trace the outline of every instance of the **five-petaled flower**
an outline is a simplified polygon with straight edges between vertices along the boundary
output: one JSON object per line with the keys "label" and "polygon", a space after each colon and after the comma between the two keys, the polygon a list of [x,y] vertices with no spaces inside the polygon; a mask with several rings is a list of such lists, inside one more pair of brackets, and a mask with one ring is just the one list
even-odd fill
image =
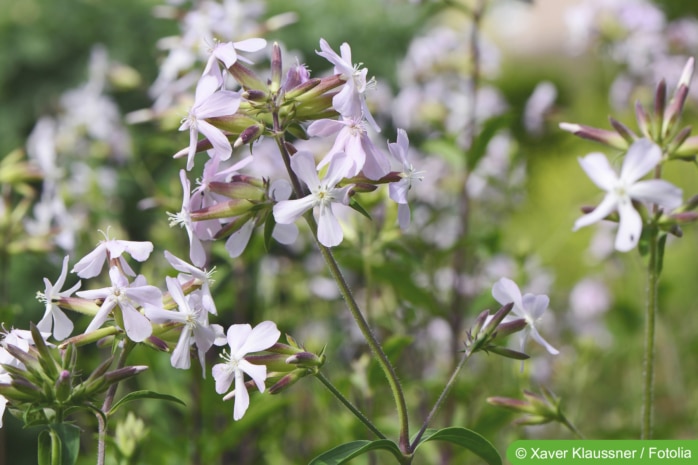
{"label": "five-petaled flower", "polygon": [[631,145],[624,159],[619,177],[611,167],[606,156],[600,153],[592,153],[579,160],[581,166],[594,183],[607,192],[602,202],[591,212],[577,219],[574,225],[575,230],[601,220],[614,211],[619,211],[619,227],[614,247],[623,253],[636,247],[641,235],[643,223],[642,217],[633,205],[633,200],[656,204],[672,211],[682,203],[682,190],[665,180],[657,179],[638,181],[655,167],[661,160],[661,148],[647,139],[640,139]]}
{"label": "five-petaled flower", "polygon": [[79,277],[87,279],[97,276],[101,271],[105,261],[119,259],[119,266],[123,272],[131,276],[136,275],[122,256],[124,252],[129,253],[136,261],[143,262],[148,258],[153,249],[153,244],[148,241],[131,241],[112,239],[108,238],[108,232],[99,231],[104,235],[105,240],[99,242],[98,246],[74,265],[72,272],[76,273]]}
{"label": "five-petaled flower", "polygon": [[77,292],[78,296],[86,299],[103,300],[100,309],[86,329],[85,333],[91,332],[101,327],[105,322],[110,314],[116,307],[120,308],[125,331],[128,337],[135,342],[142,342],[152,334],[152,327],[150,321],[137,308],[141,306],[151,305],[158,308],[162,302],[162,293],[157,287],[147,284],[145,278],[141,275],[137,276],[131,284],[116,266],[109,270],[112,286],[104,288]]}
{"label": "five-petaled flower", "polygon": [[507,278],[502,278],[492,286],[492,295],[500,304],[505,305],[509,303],[514,303],[511,314],[524,319],[527,323],[527,327],[521,339],[521,350],[523,351],[524,345],[529,333],[533,339],[544,347],[551,354],[555,355],[560,352],[550,345],[538,332],[536,325],[549,305],[549,297],[545,295],[535,295],[529,293],[522,295],[518,286],[511,280]]}
{"label": "five-petaled flower", "polygon": [[179,130],[183,131],[188,129],[190,133],[190,141],[187,162],[187,170],[192,170],[194,163],[194,157],[197,151],[198,134],[201,133],[208,139],[212,146],[215,154],[222,160],[228,159],[232,153],[232,146],[226,135],[219,129],[207,121],[206,118],[225,116],[234,114],[238,109],[241,99],[238,93],[226,90],[219,90],[220,85],[217,77],[210,75],[203,75],[197,84],[194,103],[187,116],[183,120]]}
{"label": "five-petaled flower", "polygon": [[331,161],[324,180],[320,182],[312,154],[308,152],[298,152],[291,158],[291,167],[298,176],[309,188],[310,194],[300,199],[286,200],[280,201],[274,205],[273,210],[274,217],[277,223],[288,224],[295,222],[301,215],[310,209],[314,209],[318,220],[317,236],[320,243],[327,247],[335,246],[342,242],[343,236],[342,228],[333,210],[335,204],[348,205],[349,192],[353,185],[336,187],[345,175],[348,162],[345,154],[339,153]]}
{"label": "five-petaled flower", "polygon": [[227,339],[230,349],[229,354],[221,355],[225,362],[213,366],[212,373],[215,380],[215,388],[217,393],[222,394],[228,391],[234,379],[235,383],[234,391],[225,396],[224,401],[235,396],[234,413],[234,419],[238,420],[243,417],[249,405],[249,395],[245,386],[244,374],[250,375],[260,392],[264,392],[267,370],[265,365],[255,365],[244,359],[247,354],[266,350],[276,343],[280,337],[280,333],[274,322],[264,321],[253,328],[247,324],[238,324],[230,326],[227,332]]}

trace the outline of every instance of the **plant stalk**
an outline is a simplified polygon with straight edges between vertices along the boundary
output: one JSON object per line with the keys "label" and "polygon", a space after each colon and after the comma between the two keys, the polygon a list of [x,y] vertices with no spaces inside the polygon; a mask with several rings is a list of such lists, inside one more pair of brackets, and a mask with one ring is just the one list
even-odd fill
{"label": "plant stalk", "polygon": [[647,287],[647,300],[645,320],[645,343],[643,372],[644,376],[641,439],[652,439],[653,414],[654,386],[654,366],[656,313],[658,306],[657,294],[660,271],[658,267],[659,259],[659,240],[657,227],[651,225],[649,241],[649,257]]}
{"label": "plant stalk", "polygon": [[317,372],[315,376],[329,391],[363,423],[370,430],[380,439],[387,439],[385,435],[356,407],[332,384],[321,372]]}

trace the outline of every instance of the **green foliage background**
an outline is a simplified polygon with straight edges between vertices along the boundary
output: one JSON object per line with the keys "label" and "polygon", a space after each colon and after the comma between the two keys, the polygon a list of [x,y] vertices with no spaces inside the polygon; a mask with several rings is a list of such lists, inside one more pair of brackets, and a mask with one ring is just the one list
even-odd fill
{"label": "green foliage background", "polygon": [[[571,234],[579,206],[600,200],[598,190],[583,177],[576,158],[601,148],[557,130],[554,123],[564,120],[606,127],[607,90],[614,74],[601,56],[585,56],[582,62],[561,56],[506,57],[497,84],[505,93],[513,115],[519,115],[534,85],[541,80],[552,80],[559,88],[558,108],[548,132],[539,139],[526,135],[516,117],[511,129],[519,141],[519,155],[528,161],[526,199],[510,216],[491,226],[491,250],[502,250],[522,259],[535,252],[555,277],[551,308],[562,328],[553,344],[566,348],[552,363],[551,388],[564,399],[567,414],[589,437],[607,439],[637,437],[640,418],[644,261],[636,252],[611,258],[614,272],[585,258],[592,228]],[[173,22],[152,18],[151,11],[159,0],[0,0],[0,155],[22,145],[38,117],[53,110],[60,93],[83,82],[91,44],[103,42],[112,57],[138,70],[142,81],[137,88],[114,94],[124,113],[148,106],[147,87],[155,78],[160,57],[154,43],[161,37],[178,32]],[[216,396],[210,374],[203,380],[196,366],[187,372],[171,369],[168,355],[138,348],[131,363],[151,365],[151,369],[139,377],[138,386],[183,398],[189,408],[144,401],[132,405],[149,430],[138,464],[297,463],[335,445],[369,435],[314,379],[305,379],[280,396],[253,396],[252,406],[242,422],[232,422],[232,406]],[[279,248],[282,269],[274,275],[269,274],[261,240],[254,241],[242,260],[230,261],[220,243],[212,248],[218,269],[215,293],[223,325],[271,319],[316,351],[327,343],[327,375],[388,432],[397,432],[390,400],[378,367],[367,361],[364,348],[353,343],[340,302],[317,300],[304,285],[305,273]],[[447,377],[438,360],[424,360],[413,336],[426,321],[413,307],[426,307],[440,315],[439,298],[410,287],[400,270],[427,268],[434,257],[416,241],[373,244],[381,226],[373,226],[355,241],[360,251],[340,247],[337,255],[358,286],[364,286],[360,273],[369,270],[382,304],[372,319],[405,383],[414,419],[425,414]],[[432,11],[401,1],[354,0],[347,2],[303,0],[270,0],[268,15],[291,10],[299,13],[299,22],[269,36],[300,52],[313,72],[328,69],[326,62],[313,53],[321,36],[333,44],[349,41],[355,56],[383,83],[397,84],[395,66]],[[657,438],[695,438],[698,378],[694,356],[698,348],[695,285],[698,280],[696,227],[687,226],[684,237],[668,246],[661,290],[657,354]],[[134,159],[120,169],[121,204],[95,212],[96,225],[119,223],[132,239],[154,241],[158,255],[144,272],[162,275],[164,248],[186,257],[185,233],[167,228],[164,211],[176,211],[179,200],[178,164],[169,157],[187,143],[186,134],[134,125]],[[569,433],[553,427],[522,429],[511,425],[512,415],[489,406],[483,400],[490,395],[518,397],[522,389],[531,389],[529,365],[519,374],[519,364],[490,356],[467,367],[443,415],[492,439],[502,452],[512,440],[522,437],[567,438]],[[43,286],[41,278],[59,275],[58,261],[37,253],[12,258],[0,310],[0,321],[20,328],[39,318],[43,309],[33,298]],[[613,306],[604,319],[614,338],[607,349],[576,337],[574,327],[565,327],[568,295],[573,285],[586,275],[604,276],[613,291]],[[7,414],[0,435],[0,464],[21,465],[35,463],[36,434]],[[683,187],[686,197],[696,192],[698,172],[690,165],[670,167],[667,177]],[[95,421],[88,416],[77,420],[84,428],[82,464],[93,463]],[[172,201],[156,211],[142,212],[135,208],[140,198],[161,195]],[[675,17],[697,9],[693,2],[666,1],[666,11]],[[484,294],[477,308],[463,308],[466,321],[495,303]],[[433,378],[409,382],[431,364],[438,367]],[[427,444],[424,463],[436,463],[439,450]],[[88,232],[80,252],[88,252],[99,237]],[[689,105],[686,123],[696,123],[697,109]],[[465,463],[473,457],[452,455],[452,463]],[[631,123],[630,110],[616,118]],[[312,333],[307,326],[325,328],[322,334]],[[102,357],[95,348],[85,359]],[[531,349],[534,356],[547,356],[537,347]],[[211,353],[208,370],[217,358]]]}

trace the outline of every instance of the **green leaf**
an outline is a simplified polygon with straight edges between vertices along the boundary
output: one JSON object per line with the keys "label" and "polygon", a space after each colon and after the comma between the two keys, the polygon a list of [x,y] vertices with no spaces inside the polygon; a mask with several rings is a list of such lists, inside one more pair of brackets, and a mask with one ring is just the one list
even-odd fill
{"label": "green leaf", "polygon": [[38,465],[51,465],[51,436],[48,430],[44,430],[39,433],[38,440]]}
{"label": "green leaf", "polygon": [[372,219],[369,213],[353,198],[352,197],[349,206],[350,207],[360,213],[364,216],[370,220],[372,220]]}
{"label": "green leaf", "polygon": [[272,238],[272,234],[276,225],[276,222],[274,218],[273,214],[268,214],[264,224],[264,229],[263,233],[265,250],[268,251],[270,250]]}
{"label": "green leaf", "polygon": [[74,425],[62,423],[64,424],[52,425],[52,428],[58,435],[62,444],[61,451],[61,465],[74,465],[77,461],[79,453],[80,441],[80,428]]}
{"label": "green leaf", "polygon": [[182,405],[186,405],[184,402],[176,397],[169,395],[157,393],[149,390],[141,390],[132,392],[123,397],[116,402],[109,412],[109,416],[113,415],[122,405],[128,402],[132,401],[146,398],[163,400],[178,403]]}
{"label": "green leaf", "polygon": [[398,447],[394,442],[386,439],[381,439],[376,441],[360,440],[346,443],[336,447],[318,456],[311,461],[308,465],[339,465],[344,464],[356,457],[364,454],[370,451],[383,449],[390,452],[400,461],[404,458]]}
{"label": "green leaf", "polygon": [[490,465],[502,465],[502,459],[498,452],[489,441],[479,434],[471,430],[461,427],[449,427],[438,430],[428,429],[423,436],[420,443],[415,446],[415,453],[420,446],[426,442],[431,441],[446,441],[472,451]]}

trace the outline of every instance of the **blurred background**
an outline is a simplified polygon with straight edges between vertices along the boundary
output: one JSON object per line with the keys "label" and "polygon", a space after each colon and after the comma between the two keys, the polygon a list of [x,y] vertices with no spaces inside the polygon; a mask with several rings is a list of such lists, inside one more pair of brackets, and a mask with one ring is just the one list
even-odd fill
{"label": "blurred background", "polygon": [[[7,329],[38,321],[45,308],[34,298],[45,276],[54,282],[66,253],[72,265],[101,239],[98,228],[122,239],[153,241],[156,252],[138,271],[160,281],[169,271],[161,251],[188,256],[186,233],[168,227],[166,212],[180,210],[181,188],[177,174],[185,164],[171,155],[188,144],[188,134],[176,131],[192,102],[193,87],[207,57],[206,40],[260,37],[283,44],[285,66],[304,62],[315,76],[332,72],[329,64],[315,53],[322,37],[337,51],[344,41],[378,83],[368,101],[383,131],[373,138],[382,149],[400,127],[408,130],[415,164],[425,177],[411,192],[412,226],[402,234],[394,224],[395,212],[382,192],[364,199],[374,219],[353,218],[337,256],[405,384],[415,432],[457,362],[467,328],[481,310],[498,308],[489,291],[502,275],[512,278],[527,292],[548,294],[552,301],[541,332],[562,353],[554,357],[530,341],[525,348],[532,357],[521,372],[519,363],[490,355],[472,359],[434,425],[462,425],[482,433],[503,452],[517,438],[570,438],[570,433],[555,424],[523,428],[511,424],[517,416],[486,404],[487,396],[521,397],[521,392],[545,386],[562,398],[566,414],[589,439],[635,438],[639,436],[646,261],[636,250],[623,255],[612,250],[616,224],[600,224],[571,233],[582,206],[597,204],[603,196],[579,168],[578,157],[600,150],[618,165],[618,152],[558,130],[560,121],[609,128],[609,114],[636,130],[633,107],[636,99],[651,108],[655,85],[663,77],[672,93],[687,58],[698,53],[698,6],[694,1],[588,0],[491,0],[477,31],[479,60],[473,69],[471,1],[353,0],[347,3],[316,0],[0,0],[0,176],[3,198],[0,207],[0,320]],[[251,408],[241,422],[232,421],[232,404],[215,394],[209,368],[219,357],[211,351],[205,380],[197,366],[186,372],[170,368],[169,355],[139,347],[131,361],[152,367],[128,387],[149,389],[183,398],[188,408],[151,401],[134,402],[130,418],[125,411],[110,426],[123,434],[112,450],[135,445],[132,461],[110,463],[177,464],[300,464],[336,444],[371,437],[314,379],[307,378],[277,396],[253,395]],[[221,242],[210,244],[211,266],[217,266],[215,295],[221,325],[270,319],[313,351],[327,345],[327,376],[386,431],[397,432],[390,394],[309,240],[265,250],[261,237],[255,237],[242,257],[231,260]],[[683,238],[669,238],[660,289],[656,385],[656,438],[696,438],[698,324],[691,318],[698,310],[693,287],[698,280],[696,227],[687,224]],[[0,464],[36,464],[36,432],[6,413],[0,435]],[[686,199],[698,192],[695,162],[674,162],[665,168],[666,179],[682,187]],[[479,463],[469,453],[427,445],[422,463]],[[80,464],[93,463],[96,420],[86,414],[75,419],[84,429]],[[698,116],[698,86],[693,85],[682,123],[692,125]],[[106,354],[91,347],[80,355],[88,373]],[[268,49],[253,58],[263,76],[268,65]],[[476,163],[465,164],[465,156],[479,151]],[[89,323],[74,317],[78,332]],[[383,463],[379,453],[363,463]],[[273,153],[261,142],[260,154]]]}

